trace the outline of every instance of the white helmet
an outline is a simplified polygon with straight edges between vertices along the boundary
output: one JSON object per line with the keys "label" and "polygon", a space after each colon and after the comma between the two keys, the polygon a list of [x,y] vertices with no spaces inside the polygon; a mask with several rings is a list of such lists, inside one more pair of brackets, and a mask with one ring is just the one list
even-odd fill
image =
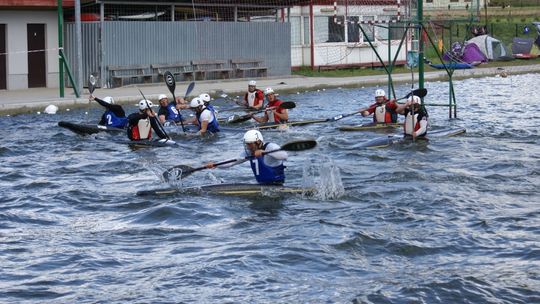
{"label": "white helmet", "polygon": [[158,98],[158,101],[161,101],[162,99],[169,98],[164,94],[160,94]]}
{"label": "white helmet", "polygon": [[375,92],[375,97],[385,97],[386,95],[385,96],[385,91],[381,89],[377,89]]}
{"label": "white helmet", "polygon": [[413,95],[409,97],[408,100],[410,102],[413,104],[420,104],[421,102],[421,98],[417,96]]}
{"label": "white helmet", "polygon": [[44,112],[48,114],[56,114],[56,112],[57,112],[59,108],[55,105],[49,105],[45,108]]}
{"label": "white helmet", "polygon": [[257,130],[248,130],[244,135],[243,139],[245,144],[250,143],[254,143],[258,141],[259,139],[262,143],[263,141],[263,137],[261,133]]}
{"label": "white helmet", "polygon": [[264,95],[274,94],[275,93],[273,89],[271,87],[267,87],[264,92]]}
{"label": "white helmet", "polygon": [[114,100],[111,96],[107,96],[103,98],[103,101],[109,104],[114,104]]}
{"label": "white helmet", "polygon": [[204,93],[200,95],[199,94],[199,98],[206,104],[210,102],[211,100],[211,98],[209,94],[205,93]]}
{"label": "white helmet", "polygon": [[198,97],[196,97],[192,99],[190,103],[190,108],[196,108],[200,106],[204,106],[204,102]]}
{"label": "white helmet", "polygon": [[256,86],[256,81],[254,80],[252,80],[248,82],[248,86]]}
{"label": "white helmet", "polygon": [[138,106],[140,110],[144,110],[148,108],[153,107],[153,103],[150,101],[144,100],[144,99],[139,101]]}

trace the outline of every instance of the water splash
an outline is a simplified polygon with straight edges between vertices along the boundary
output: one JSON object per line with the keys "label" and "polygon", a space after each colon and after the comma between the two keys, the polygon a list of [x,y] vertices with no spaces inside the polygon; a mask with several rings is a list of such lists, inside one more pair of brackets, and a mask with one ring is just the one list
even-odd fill
{"label": "water splash", "polygon": [[303,188],[310,189],[315,189],[315,191],[311,197],[320,200],[325,200],[336,199],[344,195],[345,191],[342,180],[339,168],[335,164],[330,158],[326,157],[315,163],[306,163],[303,167]]}

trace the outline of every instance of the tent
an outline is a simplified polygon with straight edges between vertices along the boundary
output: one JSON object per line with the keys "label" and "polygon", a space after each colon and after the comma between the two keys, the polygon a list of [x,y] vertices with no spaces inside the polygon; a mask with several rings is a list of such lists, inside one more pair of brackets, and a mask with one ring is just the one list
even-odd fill
{"label": "tent", "polygon": [[481,35],[468,40],[468,43],[473,43],[477,45],[482,52],[486,55],[489,60],[505,60],[512,59],[511,55],[506,49],[503,43],[499,40],[492,37],[488,35]]}
{"label": "tent", "polygon": [[512,50],[512,54],[530,54],[532,47],[534,42],[532,38],[523,38],[515,37],[514,39],[513,37]]}
{"label": "tent", "polygon": [[486,62],[489,60],[486,56],[479,48],[475,43],[469,43],[465,45],[462,57],[462,61],[467,63],[482,62]]}
{"label": "tent", "polygon": [[460,42],[454,42],[452,45],[450,50],[446,52],[443,56],[443,60],[448,61],[452,61],[462,63],[466,63],[470,64],[472,63],[487,62],[488,60],[484,53],[480,50],[476,44],[472,43],[466,43],[464,47]]}

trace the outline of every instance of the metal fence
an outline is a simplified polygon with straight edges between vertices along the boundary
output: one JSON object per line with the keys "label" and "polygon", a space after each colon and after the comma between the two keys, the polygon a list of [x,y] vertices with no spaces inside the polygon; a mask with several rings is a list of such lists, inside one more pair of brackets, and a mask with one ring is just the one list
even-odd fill
{"label": "metal fence", "polygon": [[[268,76],[290,75],[291,67],[290,23],[266,22],[165,22],[161,21],[147,22],[104,21],[103,26],[103,38],[100,33],[100,22],[85,22],[82,26],[82,37],[83,75],[95,74],[99,77],[103,74],[104,85],[109,85],[112,81],[107,69],[108,65],[127,65],[158,64],[180,62],[188,62],[194,60],[227,60],[226,67],[230,67],[229,59],[260,59],[268,69]],[[76,69],[76,54],[75,23],[67,23],[65,29],[65,53],[72,68]]]}

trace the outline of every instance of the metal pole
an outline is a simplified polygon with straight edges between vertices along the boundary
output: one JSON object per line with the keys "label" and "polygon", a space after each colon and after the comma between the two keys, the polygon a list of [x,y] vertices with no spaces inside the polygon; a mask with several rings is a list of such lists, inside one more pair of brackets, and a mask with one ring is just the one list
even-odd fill
{"label": "metal pole", "polygon": [[99,61],[100,67],[100,76],[99,78],[101,87],[103,88],[106,87],[106,82],[107,78],[105,72],[105,66],[104,62],[105,54],[105,45],[104,41],[105,41],[104,19],[104,2],[101,2],[100,5],[100,57]]}
{"label": "metal pole", "polygon": [[[419,85],[420,89],[424,88],[424,42],[423,35],[424,31],[423,22],[423,0],[419,0],[418,3],[418,11],[417,9],[418,15],[418,26],[419,24],[418,31],[419,48],[418,55],[419,55],[418,60]],[[422,101],[423,103],[423,98]]]}
{"label": "metal pole", "polygon": [[175,20],[175,5],[173,5],[175,4],[171,5],[171,21],[174,22]]}
{"label": "metal pole", "polygon": [[64,84],[63,61],[63,56],[61,56],[61,52],[63,47],[63,15],[62,0],[57,0],[58,20],[58,45],[59,51],[58,49],[59,71],[59,93],[60,97],[64,98]]}
{"label": "metal pole", "polygon": [[82,41],[81,18],[81,13],[80,0],[75,0],[75,32],[77,49],[76,62],[77,62],[76,66],[77,70],[76,79],[76,85],[79,92],[82,92],[83,86],[83,76],[82,45]]}
{"label": "metal pole", "polygon": [[314,29],[314,25],[313,6],[313,0],[311,0],[309,10],[310,20],[310,61],[311,69],[313,70],[315,69],[314,65],[315,61],[314,54],[314,32],[313,34]]}

